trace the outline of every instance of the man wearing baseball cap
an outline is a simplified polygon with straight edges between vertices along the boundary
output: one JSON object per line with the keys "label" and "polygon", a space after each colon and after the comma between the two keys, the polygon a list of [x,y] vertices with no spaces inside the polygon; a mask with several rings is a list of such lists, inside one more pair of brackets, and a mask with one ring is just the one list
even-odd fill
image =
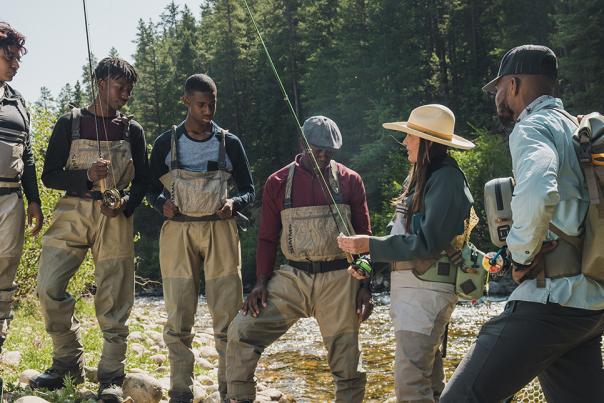
{"label": "man wearing baseball cap", "polygon": [[[254,372],[261,353],[289,329],[300,318],[313,317],[317,320],[327,351],[327,357],[336,386],[336,402],[362,402],[366,383],[365,373],[361,370],[358,336],[360,322],[368,318],[373,306],[369,289],[350,276],[346,270],[349,265],[344,254],[337,246],[337,236],[346,227],[354,233],[371,235],[364,185],[358,173],[331,159],[342,144],[342,137],[336,123],[324,116],[314,116],[304,121],[303,132],[309,144],[294,161],[271,175],[264,185],[256,261],[257,269],[257,283],[245,301],[241,310],[229,327],[227,350],[227,371],[228,397],[235,402],[252,402],[255,398]],[[274,271],[278,245],[287,261]],[[328,187],[335,201],[335,206],[324,186]],[[325,181],[318,175],[319,168]]]}
{"label": "man wearing baseball cap", "polygon": [[461,402],[498,402],[514,394],[534,378],[538,376],[547,402],[604,402],[604,373],[602,367],[601,340],[604,329],[604,287],[581,273],[580,250],[567,241],[582,235],[582,225],[588,209],[589,201],[584,178],[572,144],[572,134],[576,127],[575,119],[565,111],[561,100],[553,96],[555,80],[557,75],[557,59],[552,50],[544,46],[523,45],[509,51],[503,56],[497,77],[484,87],[485,91],[494,93],[497,112],[502,122],[513,127],[509,140],[516,185],[511,203],[513,224],[506,240],[514,280],[520,284],[511,295],[503,312],[486,323],[441,396],[440,403]]}

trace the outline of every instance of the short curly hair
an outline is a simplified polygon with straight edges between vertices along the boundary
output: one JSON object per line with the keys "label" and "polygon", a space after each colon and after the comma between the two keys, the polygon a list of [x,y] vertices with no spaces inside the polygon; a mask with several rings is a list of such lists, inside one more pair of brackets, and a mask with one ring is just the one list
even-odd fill
{"label": "short curly hair", "polygon": [[24,45],[25,41],[25,36],[16,30],[9,24],[6,22],[0,21],[0,48],[6,49],[11,46],[15,46],[18,50],[19,56],[23,56],[27,51]]}

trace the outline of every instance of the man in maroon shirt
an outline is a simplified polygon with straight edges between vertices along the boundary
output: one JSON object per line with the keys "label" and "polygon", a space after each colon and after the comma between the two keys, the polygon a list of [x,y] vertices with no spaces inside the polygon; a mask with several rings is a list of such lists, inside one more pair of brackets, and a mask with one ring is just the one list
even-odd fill
{"label": "man in maroon shirt", "polygon": [[[333,153],[342,146],[341,134],[335,122],[323,116],[314,116],[305,121],[303,131],[310,145],[288,165],[269,176],[264,188],[261,222],[257,250],[257,283],[243,304],[242,310],[229,326],[227,352],[227,373],[228,395],[232,402],[252,402],[255,398],[254,372],[262,351],[287,331],[301,317],[316,317],[328,353],[327,358],[335,381],[337,402],[359,402],[363,400],[366,378],[359,364],[360,356],[358,333],[360,322],[368,318],[373,307],[368,284],[357,284],[345,270],[348,266],[347,258],[338,247],[336,239],[340,232],[362,234],[371,234],[365,191],[361,177],[357,173],[332,159]],[[287,261],[274,271],[278,243]],[[317,166],[321,169],[323,178],[318,175]]]}

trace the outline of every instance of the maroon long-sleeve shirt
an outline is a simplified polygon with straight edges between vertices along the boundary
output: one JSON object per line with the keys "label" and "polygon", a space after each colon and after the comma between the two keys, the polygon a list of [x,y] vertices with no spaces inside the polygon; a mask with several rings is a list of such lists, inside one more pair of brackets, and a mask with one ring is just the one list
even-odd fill
{"label": "maroon long-sleeve shirt", "polygon": [[[267,179],[263,191],[261,220],[258,238],[256,262],[257,276],[267,276],[273,273],[282,226],[280,213],[283,208],[288,171],[287,165],[274,173]],[[361,176],[354,171],[337,162],[339,177],[339,184],[342,203],[350,205],[352,225],[356,234],[363,234],[372,235],[364,185]],[[321,187],[321,179],[315,176],[313,172],[306,169],[300,164],[301,154],[295,157],[296,164],[292,187],[292,208],[327,205],[331,204],[329,197],[324,192]],[[330,176],[329,166],[322,172],[326,179]]]}

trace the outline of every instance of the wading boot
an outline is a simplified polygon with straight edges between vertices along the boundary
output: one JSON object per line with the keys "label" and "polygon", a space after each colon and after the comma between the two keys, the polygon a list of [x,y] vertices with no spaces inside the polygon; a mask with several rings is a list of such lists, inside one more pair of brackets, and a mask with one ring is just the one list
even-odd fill
{"label": "wading boot", "polygon": [[37,389],[42,388],[50,390],[55,390],[63,388],[65,385],[65,378],[69,377],[73,380],[73,384],[76,385],[84,383],[83,368],[77,367],[65,370],[60,370],[54,367],[52,367],[30,381],[30,387],[33,389]]}
{"label": "wading boot", "polygon": [[123,394],[122,387],[118,385],[114,384],[101,384],[99,390],[98,395],[98,399],[103,401],[105,403],[123,403]]}
{"label": "wading boot", "polygon": [[5,340],[5,337],[0,336],[0,354],[2,351],[2,347]]}

